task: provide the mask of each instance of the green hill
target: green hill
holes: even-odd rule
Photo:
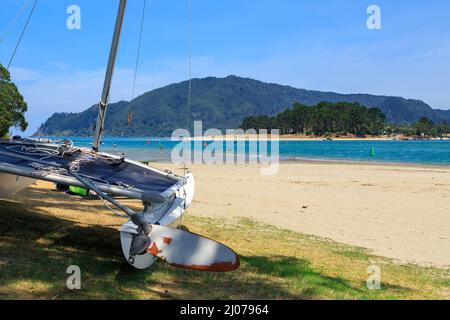
[[[192,83],[192,103],[189,116],[192,125],[192,120],[202,120],[204,128],[230,129],[239,127],[244,119],[249,116],[260,115],[275,115],[291,107],[293,103],[298,102],[308,105],[314,105],[322,101],[333,102],[356,102],[369,107],[376,107],[382,110],[389,122],[400,124],[408,124],[416,122],[422,117],[427,117],[437,123],[450,122],[450,111],[435,110],[421,100],[409,100],[399,97],[378,96],[366,94],[343,94],[305,90],[276,84],[271,84],[251,79],[234,76],[224,78],[218,78],[210,77],[202,79],[194,79]],[[170,136],[174,129],[187,127],[187,102],[188,82],[184,81],[148,92],[130,102],[121,101],[110,105],[106,122],[106,136]],[[39,129],[35,136],[46,136],[63,135],[84,136],[92,134],[97,112],[94,106],[80,113],[54,113]],[[128,114],[132,115],[132,124],[128,125]]]

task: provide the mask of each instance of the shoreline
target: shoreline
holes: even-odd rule
[[[365,137],[367,138],[359,137],[328,137],[324,136],[320,137],[312,137],[301,135],[279,135],[274,138],[283,141],[395,141],[391,138],[387,137]],[[218,137],[212,136],[207,136],[195,137],[187,138],[188,141],[246,141],[265,140],[269,140],[269,141],[273,139],[271,134],[265,135],[266,139],[262,139],[261,135],[246,134],[242,135],[226,135]]]
[[[434,169],[446,169],[450,170],[450,164],[428,164],[424,163],[392,162],[386,162],[373,160],[373,161],[356,160],[338,159],[331,159],[309,158],[291,158],[287,157],[285,158],[280,158],[279,161],[280,164],[307,164],[340,165],[354,165],[388,167],[396,167],[415,168],[419,169],[423,168]],[[140,162],[151,165],[154,164],[175,165],[173,162],[161,160],[137,160]],[[222,164],[199,164],[207,166],[209,165],[220,166],[251,166],[255,164],[234,164],[224,163]],[[199,165],[193,163],[189,165]],[[256,164],[261,166],[264,164]]]
[[[286,155],[280,155],[279,160],[280,163],[288,163],[292,162],[307,163],[340,164],[359,164],[366,165],[389,166],[417,167],[434,168],[450,168],[450,162],[424,162],[402,161],[374,159],[359,159],[307,157]],[[394,140],[383,137],[351,138],[336,138],[332,141],[323,141],[322,138],[301,138],[297,135],[292,135],[288,136],[281,136],[280,142],[338,142],[352,142],[356,141],[371,142],[434,142],[441,141],[444,145],[447,140],[430,140],[412,141]],[[171,164],[169,153],[160,157],[156,155],[155,159],[148,159],[152,157],[141,155],[135,150],[142,151],[145,149],[128,149],[124,148],[120,153],[124,152],[126,156],[133,160],[140,162],[161,163]],[[194,137],[187,140],[190,141],[197,141],[204,140],[204,142],[211,141],[231,141],[231,139],[236,141],[234,136],[227,136],[217,139],[210,137]],[[148,142],[167,141],[171,141],[170,138],[149,138],[141,137],[131,138],[127,137],[126,139],[147,140]],[[239,141],[254,141],[250,135],[244,135]],[[114,139],[114,137],[104,137],[107,139]],[[114,152],[110,151],[109,152],[114,154]]]
[[[280,135],[276,138],[281,141],[296,141],[300,142],[305,141],[376,141],[395,141],[399,142],[404,141],[404,142],[413,141],[450,141],[450,137],[442,138],[444,139],[437,138],[414,140],[413,137],[406,137],[409,139],[404,139],[385,136],[352,137],[329,137],[325,136],[317,137],[313,137],[301,135]],[[197,136],[185,138],[188,141],[249,141],[262,140],[259,135],[235,135],[211,136]],[[135,136],[128,137],[112,136],[105,136],[104,139],[131,139],[142,140],[171,141],[178,142],[180,140],[169,137],[147,137]],[[58,137],[46,137],[36,136],[31,139],[47,139],[54,140],[69,139],[73,138],[77,139],[91,139],[91,136],[70,137],[72,136],[64,137],[66,136]],[[264,140],[271,140],[272,138],[269,133]]]

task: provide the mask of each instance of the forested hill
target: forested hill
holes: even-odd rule
[[[247,116],[266,115],[273,116],[289,108],[296,102],[311,106],[323,101],[332,102],[356,102],[368,107],[376,107],[382,110],[389,122],[400,124],[407,124],[416,122],[422,117],[426,117],[437,123],[450,122],[450,111],[435,110],[425,103],[418,100],[409,100],[398,97],[379,96],[364,94],[343,94],[305,90],[282,85],[265,83],[260,81],[234,76],[223,78],[214,78],[194,79],[192,85],[192,102],[189,119],[194,120],[202,120],[205,128],[213,128],[224,129],[238,128]],[[188,82],[181,82],[148,92],[130,102],[123,101],[109,105],[106,123],[106,136],[170,136],[174,128],[187,128],[187,102]],[[82,136],[91,135],[96,117],[96,107],[92,107],[81,113],[57,113],[50,117],[39,129],[35,136],[48,136],[63,135]]]

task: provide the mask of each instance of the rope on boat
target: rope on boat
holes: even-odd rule
[[[58,157],[63,158],[68,153],[72,153],[77,151],[81,149],[79,149],[74,147],[73,141],[66,140],[64,144],[59,145],[56,149],[50,148],[46,148],[38,146],[37,143],[33,142],[33,146],[18,145],[14,146],[6,147],[7,150],[17,153],[25,155],[41,156],[40,160],[44,160],[48,159],[52,157]]]
[[[51,166],[47,166],[39,163],[34,162],[29,165],[34,169],[37,170],[46,174],[50,174],[65,175],[67,174],[67,170],[63,168],[56,168]]]
[[[128,218],[128,215],[120,213],[112,208],[104,198],[103,198],[99,195],[97,195],[98,197],[103,203],[106,208],[114,214],[120,217],[124,218]]]

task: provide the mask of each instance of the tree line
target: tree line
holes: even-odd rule
[[[302,134],[310,136],[318,136],[341,135],[351,134],[359,136],[368,135],[380,135],[403,134],[409,136],[441,137],[450,133],[450,124],[436,124],[426,117],[421,118],[418,122],[412,125],[397,125],[388,123],[386,117],[380,109],[376,108],[369,108],[357,103],[341,102],[334,103],[326,102],[322,102],[318,104],[310,107],[296,102],[291,108],[273,117],[267,116],[254,116],[245,118],[241,126],[243,130],[254,129],[258,130],[265,129],[270,131],[277,128],[281,134]]]
[[[388,125],[386,128],[386,134],[402,134],[407,136],[426,137],[441,137],[446,136],[450,134],[450,125],[446,122],[439,124],[434,123],[434,122],[426,117],[422,117],[418,122],[412,125]]]
[[[292,108],[280,113],[274,117],[262,116],[247,117],[242,123],[241,128],[247,130],[251,128],[256,129],[279,129],[281,134],[302,134],[320,136],[335,134],[378,135],[383,133],[386,127],[386,117],[379,108],[368,108],[357,103],[340,102],[334,103],[322,102],[314,106],[310,107],[299,103],[295,103]]]

